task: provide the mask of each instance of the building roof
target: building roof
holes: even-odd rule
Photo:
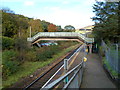
[[[79,29],[91,29],[91,31],[93,27],[94,29],[94,25],[91,25],[87,26]]]

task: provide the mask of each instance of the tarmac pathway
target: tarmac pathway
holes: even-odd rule
[[[83,80],[82,81],[81,88],[116,88],[116,87],[108,77],[104,70],[102,66],[102,64],[98,55],[96,54],[89,54],[86,56],[88,60],[87,60],[83,75]]]

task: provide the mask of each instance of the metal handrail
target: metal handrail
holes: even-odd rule
[[[30,38],[26,38],[28,39],[26,40],[31,42],[35,40],[39,37],[78,37],[84,40],[89,43],[93,43],[94,42],[94,38],[88,38],[81,34],[76,32],[40,32],[38,33],[32,37]]]
[[[63,64],[52,77],[41,87],[44,88],[45,88],[45,87],[56,74],[63,68],[65,64]],[[68,60],[67,58],[67,61],[71,60],[74,55],[81,50],[84,46],[84,44],[80,46],[69,58]],[[69,67],[68,68],[69,70]]]
[[[76,76],[76,74],[79,72],[79,70],[83,68],[83,63],[85,62],[82,60],[82,62],[72,69],[73,69],[68,72],[64,76],[62,76],[45,87],[46,89],[51,89],[51,88],[54,88],[56,85],[58,85],[62,80],[64,80],[66,77],[68,77],[71,73],[75,72],[75,74],[73,75],[73,77],[69,80],[69,82],[64,86],[64,88],[67,88],[69,84],[70,84],[72,80],[74,79],[75,76]],[[81,77],[82,77],[82,74]],[[76,72],[75,71],[76,71]]]
[[[63,88],[65,89],[68,88],[68,87],[74,79],[77,74],[83,66],[81,66],[75,73],[69,81]],[[80,82],[81,84],[81,79]],[[82,76],[82,75],[81,74],[81,76]]]

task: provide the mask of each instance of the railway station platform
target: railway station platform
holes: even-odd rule
[[[115,86],[107,75],[104,69],[103,68],[102,63],[99,56],[96,54],[91,53],[90,55],[90,53],[86,55],[87,59],[87,62],[86,62],[83,74],[83,78],[82,83],[80,88],[116,88],[116,86]],[[74,63],[74,64],[78,62],[76,61],[79,61],[81,56],[83,56],[83,52],[80,52],[80,53],[76,59]]]

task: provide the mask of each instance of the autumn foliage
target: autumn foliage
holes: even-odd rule
[[[48,32],[56,32],[57,30],[57,29],[56,25],[52,24],[49,24],[48,27]]]

